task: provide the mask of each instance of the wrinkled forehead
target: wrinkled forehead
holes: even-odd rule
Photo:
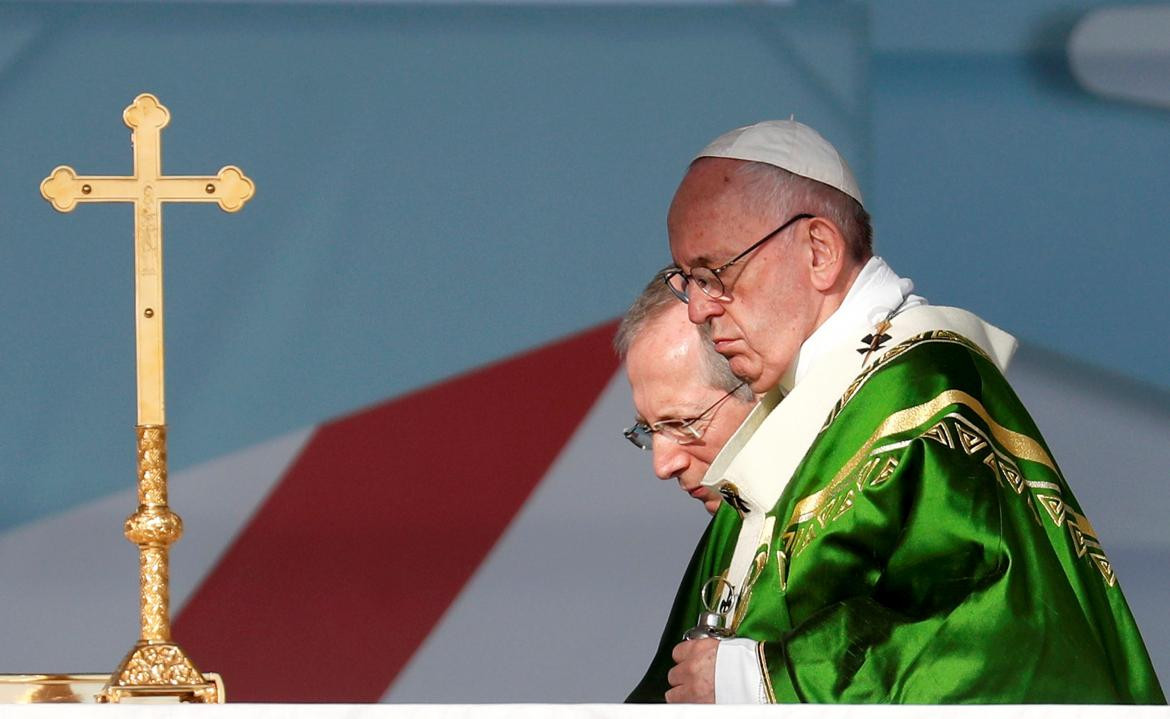
[[[670,249],[674,262],[688,272],[693,267],[718,265],[738,252],[737,248],[752,229],[761,224],[761,219],[750,198],[743,178],[738,172],[741,161],[718,158],[703,158],[694,163],[682,180],[671,204],[667,219]]]

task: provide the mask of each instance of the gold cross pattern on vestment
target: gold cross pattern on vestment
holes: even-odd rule
[[[868,361],[870,356],[892,338],[886,331],[891,327],[891,323],[888,318],[879,323],[871,334],[865,336],[859,341],[864,345],[856,351],[864,355],[863,360],[863,364]]]
[[[215,202],[226,212],[237,212],[254,194],[254,184],[238,167],[224,166],[216,176],[164,176],[161,172],[161,130],[169,124],[170,114],[154,95],[141,93],[123,113],[124,122],[131,130],[134,170],[130,176],[80,176],[69,166],[58,166],[40,185],[41,193],[58,211],[68,212],[85,202],[129,202],[134,204],[135,309],[137,386],[138,510],[125,520],[124,535],[140,549],[140,637],[97,698],[109,702],[142,697],[173,697],[184,701],[223,702],[223,688],[217,677],[201,673],[171,638],[169,607],[169,546],[182,535],[182,522],[167,504],[167,467],[164,381],[163,242],[161,207],[164,202]]]

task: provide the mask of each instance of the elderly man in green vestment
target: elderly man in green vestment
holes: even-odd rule
[[[769,121],[731,131],[713,141],[692,163],[673,199],[668,218],[671,254],[679,269],[665,279],[696,324],[706,325],[716,349],[762,400],[712,463],[702,482],[724,497],[685,574],[656,656],[629,700],[694,702],[1161,703],[1166,702],[1110,562],[1039,432],[1002,374],[1015,348],[1015,340],[966,311],[930,305],[872,251],[869,219],[853,174],[835,149],[814,130],[794,121]],[[715,610],[724,639],[680,640],[707,604]]]

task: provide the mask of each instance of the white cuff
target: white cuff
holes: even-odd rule
[[[720,640],[717,652],[715,670],[715,702],[721,704],[768,704],[761,668],[758,659],[758,643],[754,640],[742,638]]]

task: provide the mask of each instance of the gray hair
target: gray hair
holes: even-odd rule
[[[634,341],[654,322],[680,301],[671,291],[664,280],[667,273],[678,268],[669,265],[656,273],[624,315],[614,338],[614,348],[621,360],[625,360]],[[726,392],[735,391],[734,398],[747,402],[754,401],[754,396],[749,387],[732,373],[727,360],[716,351],[707,334],[696,327],[700,340],[703,379],[711,386]]]
[[[770,214],[776,211],[785,219],[799,213],[809,213],[830,220],[841,230],[852,259],[861,261],[872,256],[872,228],[869,214],[859,202],[843,192],[820,182],[804,177],[770,164],[746,160],[736,171],[737,176],[745,180],[749,195],[748,201],[758,212]]]

